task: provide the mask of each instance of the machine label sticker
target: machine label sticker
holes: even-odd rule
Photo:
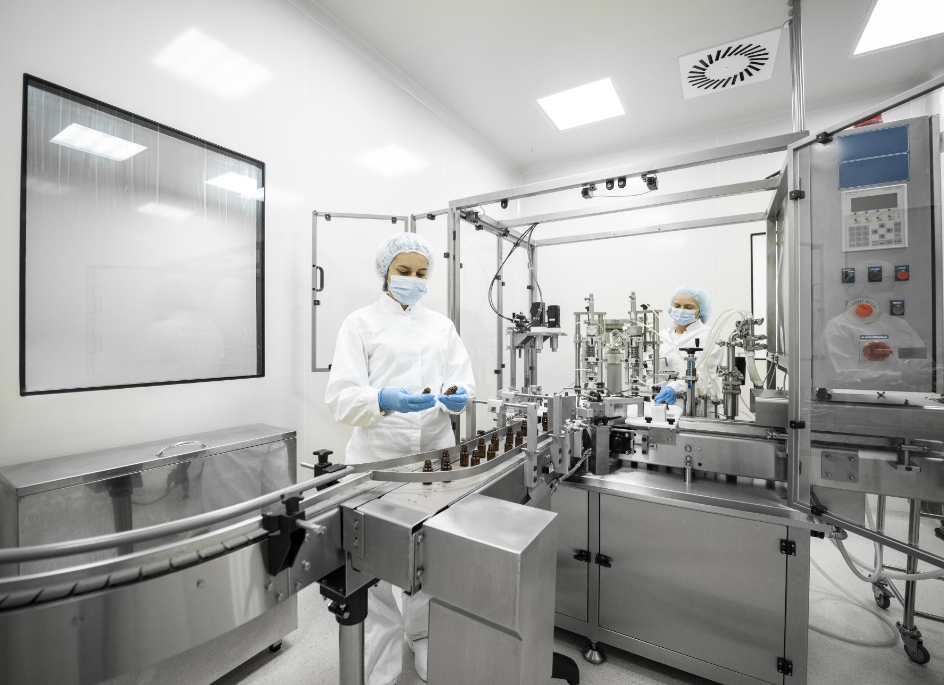
[[[861,356],[859,361],[870,362],[883,362],[894,352],[888,343],[889,336],[886,334],[868,334],[859,336]]]

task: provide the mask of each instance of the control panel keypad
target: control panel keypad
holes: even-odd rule
[[[903,246],[903,239],[901,215],[901,210],[893,209],[891,210],[870,210],[859,212],[853,212],[849,218],[847,246],[851,248],[869,248],[895,246]]]

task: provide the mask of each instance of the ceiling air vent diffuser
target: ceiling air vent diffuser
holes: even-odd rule
[[[769,79],[772,73],[782,29],[778,28],[773,30],[692,53],[679,58],[684,98],[688,99],[709,93],[722,91]]]

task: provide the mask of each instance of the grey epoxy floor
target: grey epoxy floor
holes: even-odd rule
[[[870,684],[939,685],[944,682],[944,625],[919,618],[918,624],[931,655],[931,663],[919,667],[906,657],[899,642],[895,647],[879,649],[852,645],[809,631],[810,658],[809,681],[811,685]],[[283,649],[275,655],[265,651],[218,680],[214,685],[260,685],[267,682],[285,685],[337,684],[337,625],[314,589],[299,595],[299,628],[285,639]],[[584,638],[558,629],[555,634],[556,650],[576,659],[581,671],[581,683],[588,685],[706,684],[710,681],[605,645],[607,662],[594,667],[581,659],[580,650],[587,644]],[[881,621],[844,599],[814,568],[811,572],[810,614],[812,623],[833,631],[862,639],[880,640],[884,634]],[[870,587],[855,578],[830,542],[813,539],[813,558],[857,597],[874,606]],[[927,612],[944,616],[944,582],[931,580],[919,583],[918,608]],[[397,685],[419,685],[423,682],[416,676],[410,650],[405,648],[402,674]],[[934,537],[932,523],[926,519],[922,524],[922,546],[944,555],[944,542]],[[905,538],[907,527],[905,516],[898,512],[888,512],[887,531],[896,537]],[[861,559],[872,560],[871,544],[853,537],[848,543],[849,550]],[[887,551],[885,563],[904,566],[904,556]],[[901,619],[900,607],[894,601],[887,613],[893,622]]]

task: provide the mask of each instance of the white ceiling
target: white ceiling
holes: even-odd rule
[[[523,171],[594,154],[607,154],[666,137],[730,129],[739,124],[790,116],[789,32],[784,28],[771,80],[684,101],[678,59],[681,55],[781,26],[789,18],[787,0],[447,0],[317,0],[322,7]],[[926,79],[944,69],[944,36],[868,55],[849,58],[860,26],[871,0],[803,0],[803,25],[807,109],[820,109],[890,95]],[[613,79],[627,112],[625,116],[562,132],[557,131],[539,110],[535,99],[608,76]]]

